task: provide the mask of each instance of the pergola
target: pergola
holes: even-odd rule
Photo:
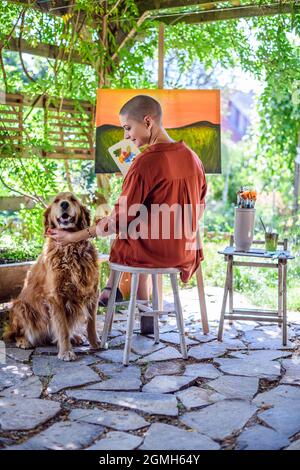
[[[297,0],[277,0],[264,2],[259,1],[221,0],[216,1],[198,0],[136,0],[136,4],[138,12],[136,19],[137,25],[141,25],[146,19],[150,19],[155,20],[167,25],[172,25],[180,22],[184,22],[188,24],[199,24],[234,19],[265,16],[271,16],[281,14],[300,13],[300,2]],[[50,15],[63,16],[73,11],[76,4],[74,1],[59,0],[8,0],[12,3],[18,4],[28,8],[33,8]],[[59,53],[59,48],[53,45],[38,43],[33,46],[21,38],[15,37],[11,37],[5,44],[5,48],[13,51],[17,51],[21,48],[23,52],[44,57],[52,58],[56,58]],[[133,30],[126,34],[122,29],[122,21],[118,25],[112,24],[108,20],[106,26],[116,34],[116,38],[119,48],[123,47],[127,41],[133,37],[136,31]],[[100,18],[95,15],[95,26],[99,31],[99,23],[103,28],[107,19],[105,15]],[[74,62],[82,63],[82,59],[75,51],[71,57]],[[105,9],[105,0],[99,0],[98,4],[103,4]],[[84,13],[83,11],[80,20],[84,22]],[[116,0],[116,6],[123,2]]]

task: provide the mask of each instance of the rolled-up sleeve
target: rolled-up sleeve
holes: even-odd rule
[[[121,194],[117,201],[111,214],[98,222],[96,229],[97,236],[104,237],[127,229],[128,224],[134,219],[136,218],[139,208],[145,200],[149,192],[146,182],[145,177],[138,171],[134,165],[132,165],[124,180]]]

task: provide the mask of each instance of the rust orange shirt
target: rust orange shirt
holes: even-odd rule
[[[117,236],[111,247],[110,262],[139,267],[175,267],[180,269],[182,282],[187,282],[195,271],[203,258],[203,252],[201,247],[195,247],[196,231],[198,224],[200,204],[204,209],[207,186],[203,165],[199,158],[183,141],[171,143],[159,143],[151,145],[135,158],[124,180],[121,195],[110,217],[116,222],[116,228]],[[186,216],[189,212],[192,224],[188,227]],[[125,214],[126,223],[122,225],[121,219]],[[141,204],[143,209],[137,212]],[[194,233],[188,232],[191,227]],[[120,201],[126,201],[126,206]],[[135,210],[130,212],[130,206]],[[137,232],[142,236],[137,238]],[[130,233],[125,233],[128,228]]]

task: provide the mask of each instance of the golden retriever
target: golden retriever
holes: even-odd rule
[[[28,348],[53,342],[58,342],[58,358],[67,361],[75,360],[76,356],[71,346],[71,339],[76,345],[83,341],[76,333],[77,327],[87,321],[87,334],[90,345],[94,349],[99,349],[100,344],[96,331],[96,318],[98,302],[98,281],[99,273],[96,248],[89,240],[59,246],[53,239],[48,238],[46,242],[42,253],[28,273],[22,290],[18,298],[14,300],[10,313],[8,329],[5,335],[5,340],[15,340],[17,347]],[[49,228],[62,228],[73,232],[90,226],[90,217],[89,212],[71,192],[64,192],[57,195],[44,214],[45,236]]]

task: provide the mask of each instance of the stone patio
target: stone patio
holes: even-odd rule
[[[94,450],[127,449],[157,450],[280,449],[300,449],[300,313],[289,313],[289,345],[284,349],[281,344],[281,331],[277,326],[252,322],[236,322],[231,327],[225,322],[224,342],[220,343],[216,339],[223,289],[208,288],[206,292],[211,334],[205,337],[202,333],[196,289],[182,290],[181,295],[185,318],[189,355],[187,362],[181,359],[175,316],[164,317],[160,324],[161,340],[160,345],[154,345],[151,337],[140,336],[138,322],[135,331],[131,363],[127,368],[122,365],[126,312],[117,313],[107,351],[89,352],[88,344],[75,348],[77,361],[69,363],[59,361],[56,357],[56,346],[23,351],[10,345],[6,349],[6,363],[0,363],[0,448],[7,450],[18,449],[90,449]],[[244,306],[247,299],[237,294],[239,305]],[[98,329],[101,334],[103,316],[99,314]],[[164,302],[167,306],[171,300],[167,297]]]

